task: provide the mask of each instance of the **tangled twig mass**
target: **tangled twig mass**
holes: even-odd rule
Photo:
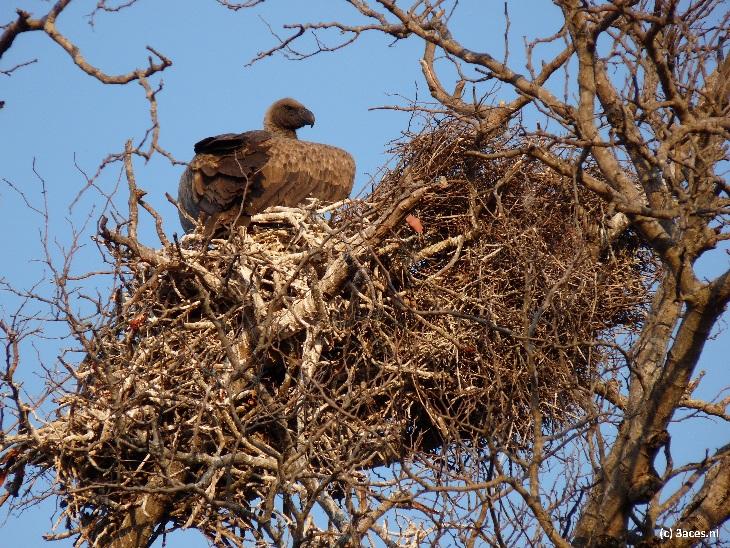
[[[535,427],[546,434],[577,423],[586,413],[583,403],[593,400],[600,377],[611,365],[613,349],[600,343],[604,333],[638,326],[654,266],[631,235],[610,232],[611,215],[594,195],[523,156],[487,160],[491,145],[476,143],[468,127],[452,119],[395,145],[399,161],[369,197],[332,207],[314,203],[298,208],[274,208],[256,217],[249,229],[237,229],[225,238],[205,241],[200,231],[153,251],[136,241],[136,203],[131,236],[103,226],[99,237],[118,271],[115,302],[101,328],[95,330],[85,359],[77,366],[77,387],[57,389],[57,418],[6,440],[14,447],[11,473],[31,466],[56,473],[68,532],[102,545],[119,535],[130,506],[148,493],[143,512],[161,514],[176,527],[196,527],[218,544],[241,545],[244,538],[281,538],[286,527],[309,527],[311,542],[335,543],[332,530],[287,518],[287,500],[320,505],[336,524],[339,504],[384,503],[383,513],[398,506],[397,481],[374,478],[362,472],[413,460],[436,463],[458,439],[470,446],[529,453]],[[484,158],[466,152],[483,149]]]

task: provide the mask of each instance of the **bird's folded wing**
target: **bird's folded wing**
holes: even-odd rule
[[[261,130],[254,130],[236,134],[228,133],[206,138],[198,142],[194,146],[194,150],[196,154],[224,154],[235,150],[257,145],[271,138],[271,133]]]
[[[355,164],[350,154],[343,150],[329,145],[289,139],[272,139],[268,150],[269,160],[261,167],[261,194],[252,197],[250,205],[247,209],[252,215],[274,205],[293,206],[299,205],[308,197],[313,197],[326,202],[337,201],[348,197],[352,189],[355,170]]]
[[[234,205],[236,201],[240,202],[243,196],[252,196],[260,194],[259,182],[262,168],[270,159],[267,149],[270,142],[268,135],[264,140],[239,139],[240,135],[209,138],[221,140],[217,142],[211,141],[200,149],[206,151],[198,153],[189,165],[193,173],[192,182],[192,194],[202,210],[209,214],[220,212]],[[228,150],[221,143],[225,140],[246,143],[241,147]],[[248,132],[262,134],[266,132]]]

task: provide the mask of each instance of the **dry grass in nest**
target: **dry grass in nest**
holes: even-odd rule
[[[646,274],[651,268],[628,235],[608,246],[600,234],[606,215],[598,199],[526,158],[486,160],[465,154],[476,147],[466,127],[450,121],[398,146],[399,164],[367,199],[351,204],[328,220],[317,208],[277,210],[261,215],[255,228],[206,245],[192,235],[147,257],[107,236],[112,258],[123,267],[117,310],[93,339],[93,350],[79,368],[79,390],[59,396],[60,418],[37,431],[40,437],[17,444],[30,455],[42,445],[58,475],[66,505],[64,513],[83,534],[103,539],[100,529],[115,530],[120,509],[165,477],[165,495],[175,501],[170,517],[176,525],[193,526],[236,543],[235,528],[249,529],[252,500],[266,506],[277,493],[296,494],[296,482],[307,474],[346,492],[357,472],[461,439],[503,448],[529,449],[537,402],[544,430],[556,429],[575,419],[608,355],[595,341],[604,332],[636,324],[646,296]],[[387,209],[417,192],[420,197],[408,211]]]

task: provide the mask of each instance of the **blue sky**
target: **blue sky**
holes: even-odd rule
[[[275,43],[266,23],[278,32],[286,22],[332,20],[358,21],[352,8],[336,0],[280,0],[235,13],[210,0],[139,0],[139,4],[115,14],[99,14],[92,29],[86,19],[97,0],[74,0],[58,20],[58,28],[76,43],[88,60],[108,73],[125,73],[146,63],[148,44],[172,59],[174,64],[161,74],[165,89],[158,95],[162,146],[184,162],[192,157],[192,143],[208,135],[259,128],[265,108],[276,98],[293,95],[317,115],[316,127],[301,132],[303,139],[328,143],[348,149],[357,160],[356,190],[367,188],[378,169],[388,160],[388,144],[407,125],[407,114],[370,108],[403,102],[399,96],[425,98],[428,93],[417,65],[423,46],[413,39],[394,43],[382,35],[364,35],[358,43],[342,51],[292,63],[278,55],[246,68],[248,60]],[[71,212],[68,207],[86,181],[75,165],[92,175],[105,155],[122,150],[127,139],[139,140],[149,125],[145,95],[140,85],[105,86],[80,71],[54,42],[38,32],[22,34],[0,63],[0,70],[35,58],[39,61],[7,77],[0,75],[0,99],[7,103],[0,113],[0,176],[22,189],[36,203],[40,203],[39,183],[32,166],[45,179],[50,207],[50,235],[62,245],[70,240],[70,223],[81,224],[90,208],[102,202],[100,195],[91,190]],[[5,259],[0,276],[24,288],[41,276],[39,233],[40,218],[30,212],[8,186],[0,180],[0,231]],[[465,0],[452,26],[465,45],[502,57],[503,45],[502,1]],[[164,192],[175,193],[181,168],[158,156],[148,164],[136,159],[137,185],[148,192],[147,200],[165,217],[167,235],[180,231],[175,210],[164,198]],[[522,35],[548,35],[559,29],[558,13],[549,1],[512,2],[511,55],[520,68]],[[45,503],[19,517],[11,516],[0,532],[2,546],[41,546],[41,534],[51,528],[52,505]],[[701,396],[730,383],[727,361],[730,345],[726,333],[709,343],[701,367],[708,371]],[[730,428],[708,421],[693,421],[683,455],[701,459],[703,447],[716,448],[729,441]],[[0,4],[0,24],[13,20],[16,7],[40,15],[49,8],[46,1],[3,0]],[[79,255],[75,271],[94,270],[99,260],[88,233],[80,240],[86,246]],[[37,385],[35,354],[27,351],[23,365],[28,393]],[[117,163],[104,171],[98,185],[108,192],[119,182],[120,167]],[[198,535],[177,534],[168,541],[175,546],[207,546]],[[39,347],[40,359],[53,359],[58,349],[51,340]],[[0,295],[0,314],[13,310],[15,301]],[[142,235],[153,245],[151,223],[146,224]],[[706,266],[714,271],[727,266],[727,258]],[[518,11],[529,4],[529,14]],[[511,93],[494,99],[511,99]]]

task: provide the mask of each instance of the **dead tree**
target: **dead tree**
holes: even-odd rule
[[[63,374],[50,375],[46,394],[57,406],[49,417],[24,398],[16,377],[23,340],[33,335],[21,310],[2,321],[6,352],[3,393],[15,413],[3,427],[1,469],[7,481],[6,504],[23,505],[42,495],[26,489],[45,476],[63,504],[64,529],[51,534],[103,546],[142,546],[171,528],[197,528],[217,545],[347,546],[375,542],[387,544],[612,546],[657,544],[664,529],[712,533],[730,516],[730,444],[697,463],[674,464],[668,426],[681,408],[728,421],[728,398],[704,402],[693,397],[698,359],[730,297],[730,270],[712,280],[699,279],[695,262],[727,239],[730,188],[717,171],[727,156],[730,63],[723,54],[729,19],[718,0],[595,3],[558,1],[566,24],[551,37],[528,43],[526,76],[492,54],[464,48],[448,25],[456,2],[349,2],[367,24],[326,23],[294,24],[292,34],[259,58],[281,51],[303,58],[350,44],[363,32],[382,32],[396,39],[415,36],[425,43],[420,65],[435,103],[406,105],[423,123],[393,146],[398,161],[368,198],[325,208],[318,204],[270,210],[225,238],[207,241],[200,232],[171,243],[134,177],[134,157],[161,152],[156,131],[147,152],[130,145],[110,161],[123,160],[129,189],[128,218],[116,225],[100,218],[97,242],[113,272],[110,292],[95,301],[95,313],[81,318],[67,269],[53,269],[57,291],[51,300],[28,289],[23,295],[49,304],[67,322],[83,359],[61,362]],[[16,33],[48,26],[21,13],[0,38],[0,45],[9,48]],[[136,236],[142,207],[158,229],[159,249],[146,246]],[[482,92],[494,80],[517,91],[517,99],[493,107]],[[554,90],[556,73],[574,61],[579,69],[563,97]],[[563,43],[560,53],[533,69],[541,43]],[[296,51],[297,40],[310,31],[318,35],[316,51]],[[439,71],[449,64],[457,69],[453,92],[446,89]],[[138,70],[150,102],[153,127],[157,131],[155,93]],[[666,543],[682,547],[697,540],[678,536]],[[343,42],[327,42],[331,29],[346,34]],[[538,112],[550,125],[527,124]],[[257,3],[222,3],[237,10]]]

